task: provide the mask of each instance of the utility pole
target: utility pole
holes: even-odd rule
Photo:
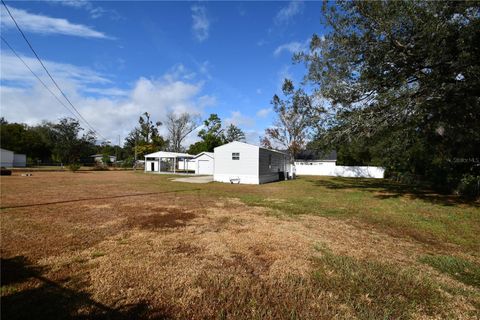
[[[121,146],[120,145],[120,135],[118,135],[118,148],[116,148],[116,161],[117,161],[121,160],[119,158],[119,150]]]
[[[134,157],[134,169],[136,172],[137,158],[137,145],[138,133],[139,132],[135,131],[135,140]]]

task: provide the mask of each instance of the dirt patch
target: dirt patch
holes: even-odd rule
[[[129,227],[138,227],[144,229],[169,228],[175,228],[182,227],[186,226],[187,222],[195,218],[196,216],[195,214],[189,211],[185,211],[185,209],[164,207],[158,210],[162,212],[148,215],[144,215],[135,217],[129,217],[126,223]]]

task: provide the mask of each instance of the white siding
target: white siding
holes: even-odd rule
[[[16,167],[26,167],[26,155],[24,154],[14,154],[13,162],[13,166]]]
[[[238,179],[240,183],[249,184],[259,184],[259,147],[239,142],[233,142],[228,144],[215,148],[214,153],[215,164],[214,165],[214,181],[225,182],[230,183],[231,179]],[[232,160],[232,153],[240,153],[240,160]]]
[[[199,157],[195,159],[196,163],[196,167],[195,172],[197,174],[204,174],[213,175],[214,173],[214,159],[208,155],[204,154]]]
[[[11,167],[13,166],[14,158],[14,153],[11,151],[4,149],[0,149],[1,153],[0,156],[1,166],[4,167]]]
[[[159,170],[158,166],[159,162],[158,160],[146,160],[145,163],[145,171],[148,172],[158,172]],[[153,171],[152,168],[152,163],[153,165]]]

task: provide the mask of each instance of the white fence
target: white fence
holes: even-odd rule
[[[369,178],[384,178],[385,169],[381,167],[367,166],[336,166],[335,161],[327,161],[323,162],[295,162],[295,169],[296,175],[312,175],[329,176],[346,177]]]

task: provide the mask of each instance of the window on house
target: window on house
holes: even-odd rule
[[[240,153],[232,153],[232,160],[240,160]]]

